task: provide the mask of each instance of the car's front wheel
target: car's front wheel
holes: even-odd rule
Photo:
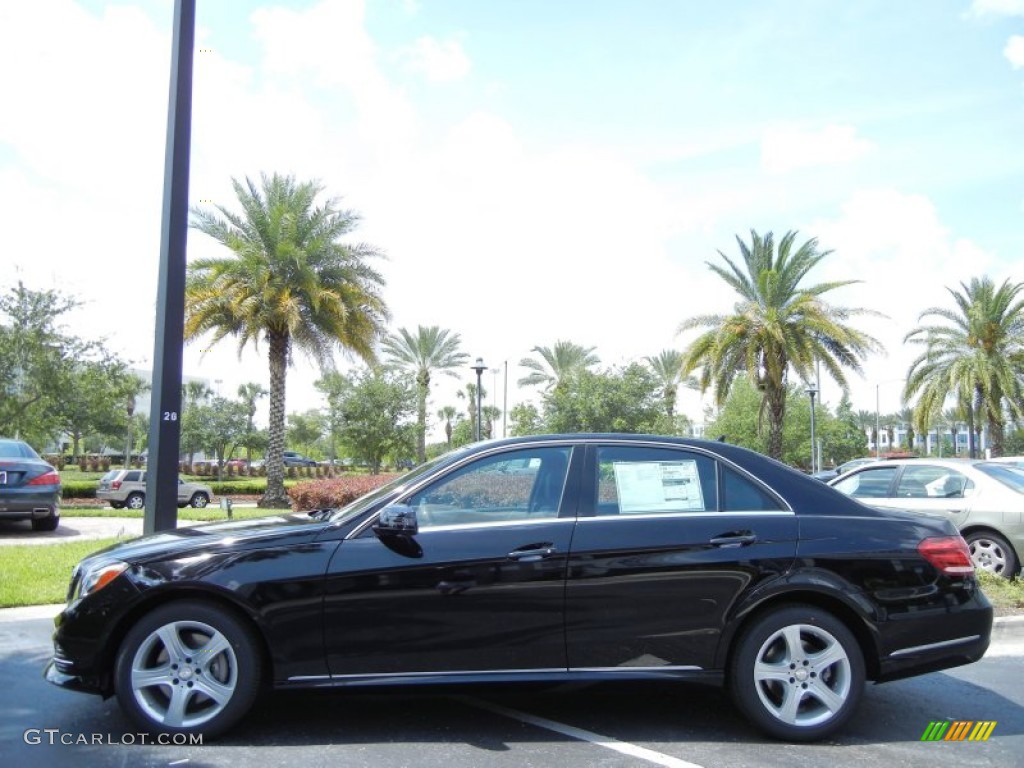
[[[255,700],[261,684],[261,661],[257,643],[250,629],[229,611],[204,602],[183,601],[166,604],[145,615],[127,634],[119,649],[116,661],[114,685],[119,703],[127,715],[146,730],[167,733],[202,733],[211,737],[224,732],[244,716]]]
[[[1015,551],[1004,538],[990,531],[976,531],[969,534],[966,539],[970,552],[972,561],[976,569],[985,571],[1004,578],[1011,579],[1015,577],[1020,567]]]
[[[830,613],[811,606],[795,605],[776,609],[756,620],[742,634],[732,658],[729,671],[729,687],[735,703],[751,721],[770,736],[791,741],[809,741],[824,738],[841,727],[852,715],[862,694],[865,676],[863,656],[857,641],[847,627]]]
[[[195,492],[191,498],[190,505],[194,508],[203,508],[207,506],[209,502],[209,498],[208,495],[202,492]]]

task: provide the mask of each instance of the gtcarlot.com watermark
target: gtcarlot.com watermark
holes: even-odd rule
[[[87,733],[64,731],[54,728],[33,728],[23,731],[23,741],[29,745],[92,745],[97,746],[118,745],[194,746],[203,744],[203,734],[165,734],[131,733],[118,734],[108,733]]]

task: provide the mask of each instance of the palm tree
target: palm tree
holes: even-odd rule
[[[417,448],[418,462],[422,464],[426,459],[425,443],[427,402],[432,372],[436,371],[453,376],[457,375],[453,369],[463,366],[468,358],[467,354],[459,351],[460,335],[434,326],[418,326],[415,336],[403,327],[397,333],[386,338],[382,346],[392,365],[414,374],[417,387],[418,403],[417,415],[418,421],[418,437]]]
[[[737,237],[743,263],[739,265],[719,251],[728,268],[707,262],[708,267],[740,295],[731,315],[708,315],[691,318],[680,324],[679,333],[696,328],[709,328],[685,350],[684,375],[701,367],[700,384],[702,392],[712,386],[718,406],[724,403],[735,377],[744,372],[762,393],[759,423],[768,415],[768,455],[778,459],[782,457],[782,432],[790,370],[802,381],[812,380],[815,361],[819,361],[843,390],[848,390],[843,368],[861,373],[861,361],[869,352],[881,349],[879,341],[845,323],[853,315],[874,314],[868,310],[832,306],[821,299],[822,294],[858,281],[834,281],[801,288],[801,280],[831,251],[819,251],[816,238],[795,247],[796,231],[787,232],[776,246],[772,233],[762,237],[752,230],[750,246]]]
[[[962,292],[948,288],[957,309],[934,307],[923,311],[918,319],[933,318],[940,322],[921,326],[908,333],[904,340],[924,347],[924,351],[911,363],[904,392],[904,399],[920,395],[915,411],[920,420],[941,407],[949,397],[954,397],[960,409],[967,413],[971,438],[971,456],[976,455],[973,443],[975,417],[987,421],[991,450],[996,457],[1002,455],[1004,436],[1004,406],[1018,416],[1024,416],[1024,388],[1021,383],[1020,364],[1024,348],[1024,283],[1010,283],[1007,279],[997,288],[989,277],[972,278],[969,284],[961,283]]]
[[[694,377],[687,377],[683,381],[682,370],[684,355],[680,351],[667,349],[653,357],[649,356],[644,358],[660,381],[662,385],[662,397],[668,418],[673,420],[678,387],[681,383],[692,389],[698,389],[699,385]]]
[[[539,355],[540,359],[531,357],[523,358],[519,364],[532,372],[517,381],[519,386],[543,385],[546,391],[564,383],[575,374],[599,363],[599,358],[593,354],[595,347],[584,347],[569,341],[558,340],[552,348],[539,346],[535,347],[531,350]]]
[[[127,470],[130,465],[133,442],[132,436],[133,418],[137,403],[137,399],[151,388],[150,383],[133,374],[128,374],[120,384],[121,388],[121,395],[124,399],[125,411],[127,416],[126,445],[124,466]]]
[[[457,411],[453,406],[443,406],[437,413],[438,417],[445,422],[445,430],[447,445],[448,449],[451,447],[452,433],[453,428],[452,427],[451,420],[456,417]]]
[[[247,468],[251,467],[251,437],[254,431],[254,418],[257,410],[256,401],[269,393],[259,383],[249,382],[239,386],[237,393],[245,407],[247,416],[246,437],[246,464]]]
[[[317,206],[316,199],[323,189],[317,182],[296,182],[292,176],[262,175],[259,187],[247,177],[245,185],[231,180],[243,213],[237,214],[217,205],[220,216],[194,208],[192,226],[230,248],[232,256],[194,260],[189,266],[186,299],[185,339],[191,341],[211,331],[213,344],[230,335],[237,341],[239,355],[250,342],[256,348],[261,340],[267,343],[270,380],[270,404],[267,459],[267,489],[259,504],[264,507],[286,507],[290,505],[284,490],[282,455],[285,431],[286,371],[296,348],[326,368],[336,348],[374,363],[374,346],[381,336],[389,312],[380,292],[385,279],[367,263],[382,254],[367,244],[342,244],[339,239],[355,230],[359,219],[354,212],[337,208],[334,199]]]

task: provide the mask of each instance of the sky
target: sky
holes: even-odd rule
[[[731,312],[737,296],[706,266],[738,255],[736,236],[794,230],[830,252],[807,281],[859,280],[827,295],[834,304],[885,313],[854,321],[885,345],[849,380],[854,409],[895,411],[914,348],[903,343],[925,308],[952,305],[948,290],[977,276],[1024,281],[1024,0],[729,0],[725,2],[596,0],[491,2],[472,0],[336,0],[275,2],[198,0],[190,182],[192,205],[214,202],[236,209],[230,180],[277,172],[320,181],[328,195],[362,217],[354,239],[380,247],[393,328],[437,325],[460,334],[464,351],[491,367],[483,384],[500,408],[507,360],[510,406],[537,394],[515,386],[521,358],[562,338],[595,348],[604,366],[619,365],[686,345],[694,333],[677,335],[687,317]],[[0,290],[20,280],[33,289],[55,288],[81,301],[67,326],[143,368],[152,365],[173,4],[167,0],[0,3],[0,209],[3,219]],[[268,382],[266,352],[198,342],[184,350],[184,374],[206,378],[228,396],[244,381]],[[299,357],[288,379],[288,412],[318,407],[317,370]],[[468,367],[455,378],[436,377],[430,408],[460,404],[453,391],[476,377]],[[216,242],[193,230],[188,239],[188,259],[226,253]],[[698,422],[709,399],[683,391],[680,409]],[[825,378],[821,397],[834,407],[841,392]],[[342,371],[356,363],[339,355]]]

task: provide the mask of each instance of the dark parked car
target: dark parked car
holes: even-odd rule
[[[59,474],[55,468],[41,458],[31,446],[20,440],[0,438],[0,519],[31,521],[32,529],[36,531],[52,531],[57,529],[60,518],[61,482]]]
[[[54,657],[45,676],[60,686],[112,695],[142,728],[164,732],[223,732],[247,713],[260,690],[446,683],[533,681],[688,680],[725,684],[745,715],[768,735],[793,740],[821,739],[853,717],[866,679],[882,682],[980,660],[989,643],[993,610],[977,585],[967,546],[950,522],[923,515],[873,509],[763,455],[718,442],[628,435],[566,435],[519,438],[474,444],[421,466],[341,509],[179,529],[113,546],[82,561],[73,572],[65,609],[55,618]]]
[[[293,451],[284,451],[282,455],[284,467],[314,467],[318,465],[316,461],[303,455]]]

